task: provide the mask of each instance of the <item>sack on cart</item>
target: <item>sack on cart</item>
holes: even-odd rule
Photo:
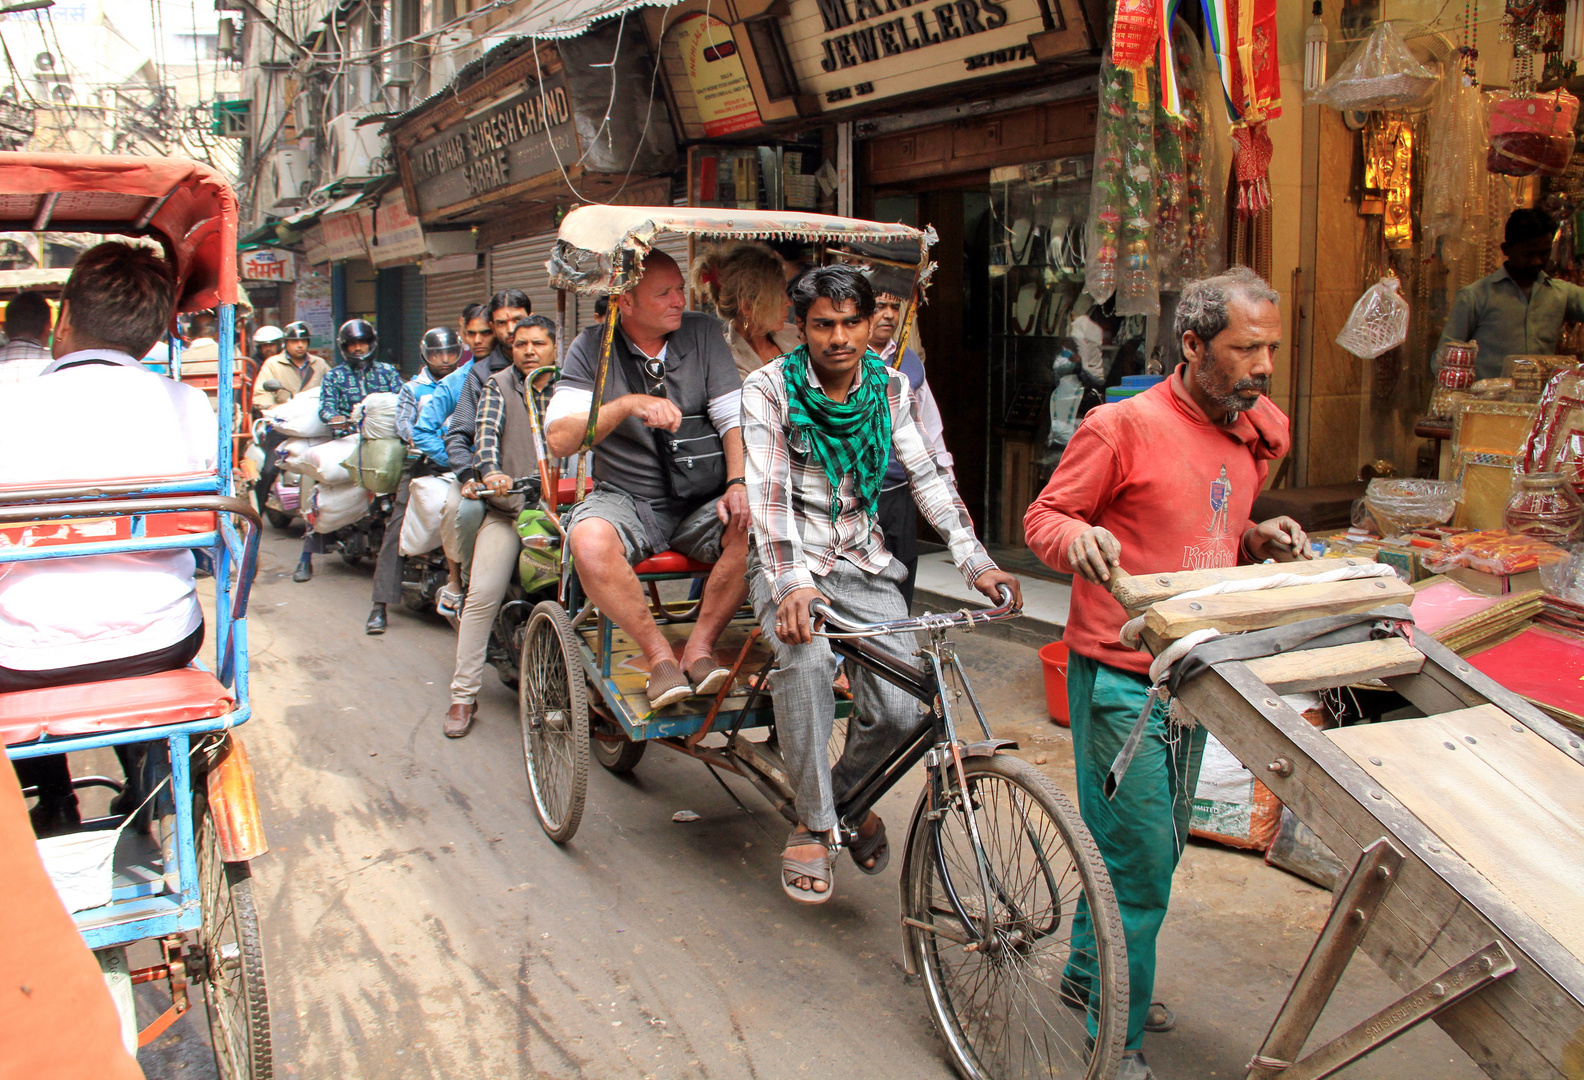
[[[391,494],[397,490],[407,454],[406,444],[397,438],[372,439],[363,437],[354,440],[352,451],[342,462],[354,483],[376,494]]]
[[[367,513],[372,499],[371,493],[352,482],[335,485],[314,485],[307,501],[304,513],[314,532],[324,534],[334,532],[357,521]]]
[[[360,432],[365,439],[385,439],[396,438],[395,422],[398,400],[398,394],[386,392],[370,393],[359,403],[353,407],[351,418],[358,424]]]
[[[407,509],[403,522],[399,544],[400,553],[403,557],[425,554],[441,545],[441,521],[451,480],[450,475],[417,477],[410,482]]]
[[[319,418],[320,388],[315,387],[298,393],[285,403],[263,410],[264,417],[270,421],[273,429],[293,437],[330,437],[334,432]]]

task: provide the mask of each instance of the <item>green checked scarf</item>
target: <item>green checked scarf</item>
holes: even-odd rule
[[[889,461],[892,438],[892,423],[886,390],[889,378],[886,366],[874,352],[867,350],[861,365],[862,377],[843,403],[834,401],[809,379],[810,361],[806,344],[782,359],[782,368],[788,399],[788,419],[792,428],[802,432],[808,440],[812,455],[819,461],[832,488],[831,520],[834,524],[840,513],[839,491],[844,477],[852,473],[861,506],[872,519],[876,514],[876,504]]]

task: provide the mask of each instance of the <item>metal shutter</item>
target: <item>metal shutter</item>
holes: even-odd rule
[[[403,374],[408,377],[415,375],[422,366],[420,347],[422,336],[432,324],[426,322],[425,282],[416,264],[408,264],[401,267],[401,321]],[[449,325],[455,326],[454,315],[453,320]]]
[[[425,316],[425,329],[440,326],[456,327],[464,308],[468,305],[487,301],[489,294],[484,269],[424,276],[423,309]]]
[[[493,294],[507,288],[521,289],[530,297],[533,312],[553,316],[556,309],[556,291],[550,287],[545,266],[557,234],[551,231],[523,240],[497,246],[489,254],[489,292]]]

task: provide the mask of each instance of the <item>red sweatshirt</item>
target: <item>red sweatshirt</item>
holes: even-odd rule
[[[1061,572],[1073,572],[1065,552],[1074,538],[1092,525],[1107,528],[1121,544],[1121,567],[1132,575],[1238,565],[1243,532],[1254,526],[1249,513],[1267,475],[1269,461],[1284,454],[1290,445],[1288,419],[1266,396],[1229,426],[1213,424],[1187,394],[1181,365],[1168,379],[1133,398],[1095,408],[1079,426],[1049,483],[1024,516],[1027,545],[1041,560]],[[1065,641],[1073,652],[1117,668],[1144,674],[1150,663],[1149,653],[1126,648],[1117,639],[1126,614],[1104,586],[1091,585],[1075,575]]]

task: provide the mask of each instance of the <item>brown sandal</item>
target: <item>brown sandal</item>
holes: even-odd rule
[[[813,846],[818,845],[821,849],[821,858],[813,863],[792,859],[784,855],[782,860],[783,890],[794,901],[805,904],[821,904],[829,900],[833,893],[833,871],[829,850],[818,836],[800,824],[793,831],[789,837],[786,848]],[[793,884],[792,880],[800,877],[824,882],[827,888],[822,892],[809,888],[801,888]]]
[[[878,875],[887,867],[889,859],[889,846],[884,821],[879,818],[879,825],[875,832],[866,838],[856,834],[848,849],[859,870],[868,875]],[[871,858],[875,859],[874,866],[866,866],[865,861]]]

